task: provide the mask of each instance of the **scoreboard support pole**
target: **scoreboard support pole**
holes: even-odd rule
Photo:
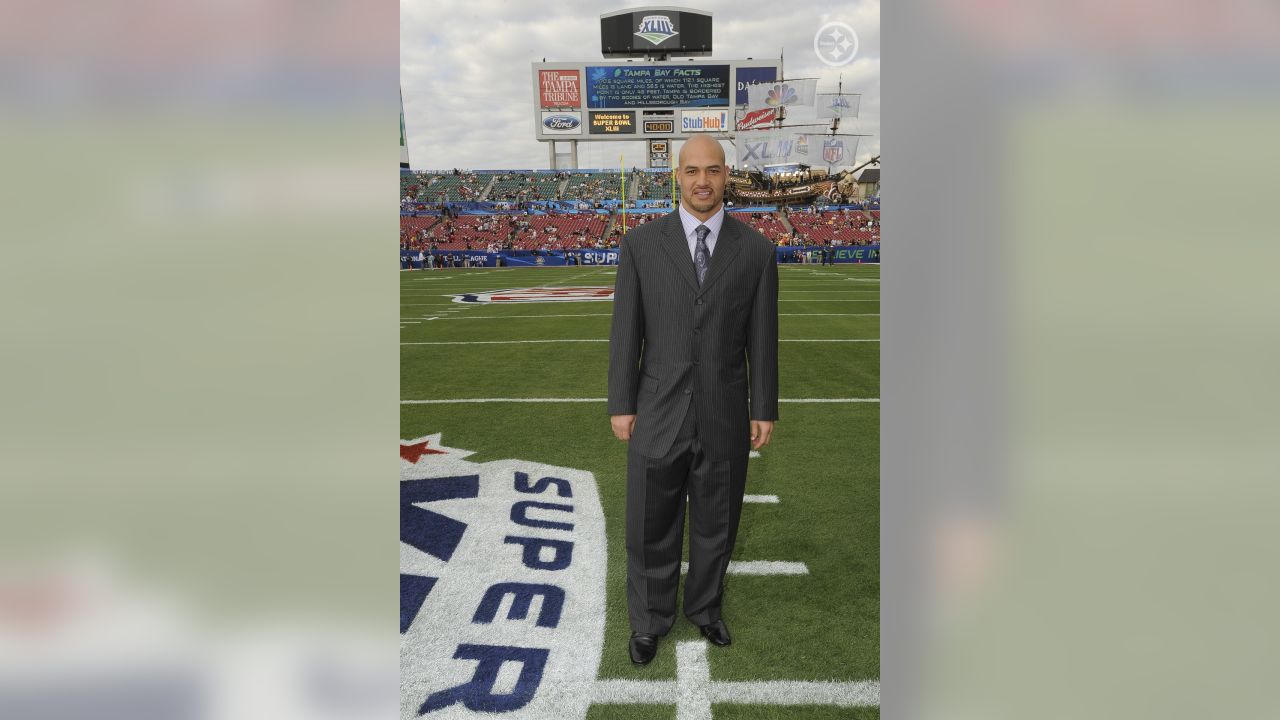
[[[578,152],[578,145],[579,141],[575,140],[560,141],[552,140],[544,141],[548,148],[548,163],[547,168],[552,170],[575,169],[579,169]],[[568,142],[570,149],[569,168],[563,168],[558,165],[556,149],[557,142]]]

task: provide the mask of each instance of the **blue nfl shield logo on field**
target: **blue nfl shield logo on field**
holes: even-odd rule
[[[829,140],[824,142],[823,149],[823,157],[825,162],[832,165],[840,162],[844,156],[844,145],[842,140]]]

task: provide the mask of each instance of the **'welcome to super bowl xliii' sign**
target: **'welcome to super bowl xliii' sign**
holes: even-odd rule
[[[591,111],[589,115],[589,134],[635,134],[635,111],[607,112]]]

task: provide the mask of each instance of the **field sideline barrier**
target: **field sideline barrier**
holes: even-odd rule
[[[502,267],[530,267],[580,265],[584,266],[617,265],[619,250],[615,248],[604,249],[562,250],[516,250],[491,253],[483,251],[451,250],[440,250],[437,254],[473,258],[473,267],[496,267],[496,258],[502,258]],[[836,246],[827,249],[833,250],[832,262],[843,264],[879,264],[880,246],[876,245]],[[820,263],[821,246],[783,246],[776,249],[779,264],[797,264],[796,253],[811,254],[812,264]],[[401,252],[401,270],[422,269],[422,263],[408,258],[418,255],[415,251]],[[476,259],[483,262],[476,266]],[[574,262],[568,262],[571,256]]]

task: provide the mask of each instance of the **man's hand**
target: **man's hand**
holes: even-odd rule
[[[775,423],[774,421],[750,420],[752,449],[757,450],[770,442]]]
[[[611,421],[612,431],[618,439],[625,442],[629,441],[633,430],[636,419],[636,415],[617,415],[611,417]]]

